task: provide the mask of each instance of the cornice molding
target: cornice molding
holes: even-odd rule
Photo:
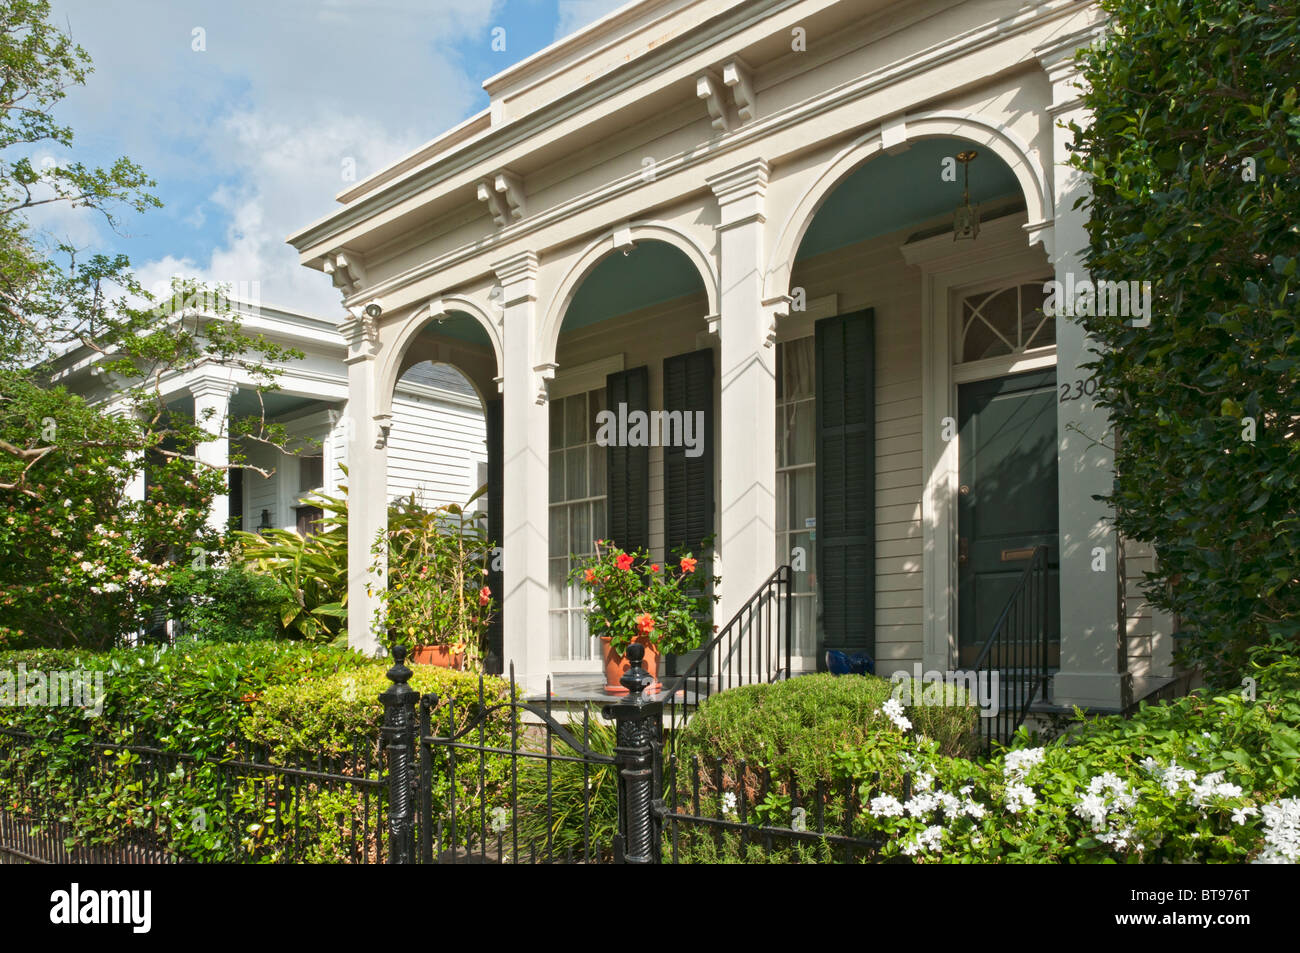
[[[656,181],[660,181],[715,159],[718,155],[750,147],[761,140],[902,81],[940,67],[982,49],[1071,15],[1092,5],[1092,0],[1049,0],[1033,9],[960,34],[922,53],[822,91],[773,114],[759,118],[713,140],[706,151],[695,146],[656,162]],[[442,254],[374,285],[369,292],[385,295],[483,254],[488,249],[540,231],[647,186],[642,171],[638,169],[478,240]],[[467,161],[462,167],[447,168],[441,177],[412,179],[390,200],[362,212],[361,205],[316,224],[316,234],[306,230],[290,237],[298,247],[315,244],[432,187],[473,165]],[[474,160],[481,162],[530,135],[522,135]],[[534,131],[531,135],[582,111],[573,109]],[[519,121],[520,128],[543,114],[544,110]],[[582,236],[566,236],[564,242],[579,240]],[[919,101],[901,108],[919,108]],[[501,131],[515,130],[513,122]],[[690,191],[684,184],[681,195]]]

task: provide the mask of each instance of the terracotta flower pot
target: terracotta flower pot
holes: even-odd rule
[[[604,690],[607,694],[616,695],[628,694],[627,689],[622,686],[619,681],[623,674],[630,668],[630,664],[624,656],[613,649],[610,637],[600,636],[604,655],[604,666],[606,682]],[[635,640],[645,646],[645,653],[641,665],[652,678],[656,678],[659,660],[657,649],[642,635]],[[656,691],[662,688],[657,679],[646,691]]]
[[[414,664],[423,664],[455,669],[463,669],[465,657],[463,652],[453,653],[449,645],[418,645],[411,650],[408,661]]]

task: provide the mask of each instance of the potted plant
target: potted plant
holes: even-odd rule
[[[380,600],[376,618],[389,649],[398,644],[412,645],[410,662],[479,670],[488,626],[497,605],[486,582],[493,548],[485,532],[486,515],[455,504],[429,510],[417,504],[413,496],[389,509],[389,527],[372,549],[376,559],[371,572],[381,577],[385,569],[378,556],[386,550],[388,586],[379,592]]]
[[[645,550],[627,552],[607,540],[597,541],[595,556],[579,560],[568,581],[584,586],[589,632],[601,639],[605,660],[606,694],[627,693],[618,681],[627,669],[626,650],[634,639],[646,647],[643,666],[652,677],[656,676],[661,655],[686,652],[698,646],[709,627],[707,585],[698,560],[688,552],[675,555],[672,563],[656,563]]]

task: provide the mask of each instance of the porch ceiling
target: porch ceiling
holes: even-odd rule
[[[963,192],[962,171],[958,165],[955,182],[941,180],[942,160],[966,149],[978,149],[979,155],[970,165],[970,197],[973,205],[1020,195],[1020,187],[1011,169],[994,153],[962,139],[923,139],[897,155],[882,154],[868,161],[841,182],[814,216],[796,255],[796,260],[804,259],[885,234],[906,229],[954,210],[960,202]]]

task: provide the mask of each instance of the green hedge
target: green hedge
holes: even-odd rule
[[[160,825],[163,846],[191,859],[212,862],[239,860],[277,861],[291,857],[320,862],[346,860],[350,828],[354,822],[382,823],[382,794],[371,791],[368,800],[354,784],[287,783],[284,777],[220,769],[219,764],[260,748],[273,764],[306,764],[379,778],[384,763],[378,735],[384,712],[378,695],[389,683],[385,676],[389,663],[342,650],[296,644],[264,642],[161,649],[120,650],[105,654],[47,650],[0,654],[0,673],[25,664],[29,672],[80,671],[104,674],[103,715],[68,707],[0,707],[0,725],[26,731],[44,739],[33,745],[5,744],[10,755],[0,766],[0,805],[11,810],[32,798],[16,786],[38,777],[78,843],[114,843],[128,834]],[[454,709],[460,726],[476,711],[481,687],[476,675],[416,665],[411,684],[418,690],[439,695],[438,730],[448,730],[445,714]],[[143,771],[135,754],[106,755],[94,742],[142,745],[197,756],[199,762],[174,775]],[[463,807],[499,790],[505,773],[495,761],[489,764],[487,789],[477,789],[477,776],[463,775],[456,795]],[[277,830],[270,802],[293,804],[303,822],[293,845],[290,830]],[[487,721],[487,742],[501,745],[509,735],[508,715],[499,713]],[[434,804],[439,810],[451,790],[444,769],[435,765]],[[508,690],[500,678],[483,681],[484,703],[500,702]],[[71,770],[92,768],[99,783],[89,789],[72,789]],[[362,847],[374,860],[377,846],[372,841]],[[347,767],[356,753],[361,767]]]
[[[1278,639],[1295,652],[1300,640],[1300,300],[1297,296],[1300,223],[1300,4],[1292,0],[1100,0],[1111,24],[1104,47],[1080,56],[1092,124],[1074,131],[1075,164],[1092,178],[1087,266],[1093,279],[1152,282],[1149,324],[1120,315],[1086,315],[1080,321],[1103,349],[1093,365],[1099,396],[1119,434],[1112,506],[1125,536],[1154,543],[1159,559],[1148,593],[1153,604],[1181,617],[1187,660],[1203,664],[1210,683],[1225,688],[1240,679],[1249,646]],[[1106,434],[1082,435],[1111,444]]]
[[[727,768],[744,761],[752,768],[763,767],[777,776],[794,777],[802,787],[832,779],[834,752],[871,743],[889,722],[880,710],[895,686],[889,680],[873,676],[834,676],[822,673],[805,675],[777,683],[742,686],[714,695],[702,703],[681,734],[678,750],[681,757],[721,758]],[[917,732],[933,739],[945,755],[972,752],[978,741],[974,733],[978,709],[964,703],[964,698],[954,700],[954,706],[917,706],[905,708]]]

